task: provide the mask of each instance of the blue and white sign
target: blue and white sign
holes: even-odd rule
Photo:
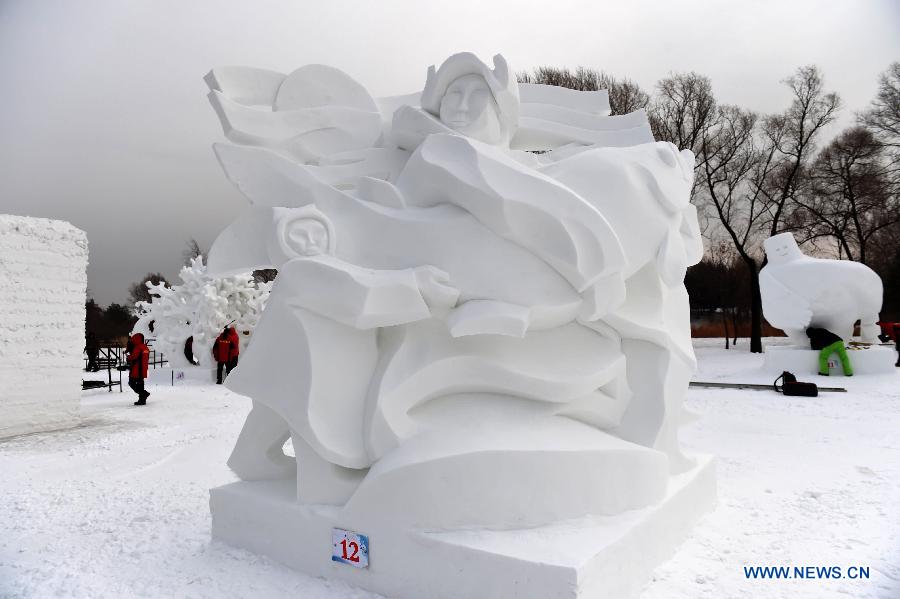
[[[359,568],[367,568],[369,563],[369,541],[368,537],[354,532],[336,528],[332,528],[332,561],[344,563]]]

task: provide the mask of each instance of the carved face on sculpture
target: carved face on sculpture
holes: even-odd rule
[[[328,232],[325,226],[320,220],[312,218],[293,221],[288,231],[290,247],[298,254],[304,256],[314,256],[327,252],[329,245],[329,237]]]
[[[764,247],[769,263],[774,265],[786,263],[804,256],[797,245],[796,241],[791,233],[781,233],[765,240]]]
[[[459,53],[448,58],[439,68],[429,67],[426,83],[420,98],[422,110],[440,120],[445,126],[466,136],[496,146],[508,146],[518,126],[520,102],[517,81],[502,56],[495,55],[493,70],[472,53]]]
[[[265,251],[267,264],[280,269],[286,262],[299,258],[313,257],[325,254],[334,255],[336,240],[334,225],[315,205],[306,205],[299,208],[280,208],[258,209],[258,213],[251,218],[262,222],[261,227],[266,233],[264,244],[265,248],[258,248],[257,252]],[[211,260],[215,258],[215,252],[211,252]]]
[[[465,135],[490,144],[499,144],[502,140],[502,133],[498,107],[491,90],[484,78],[477,74],[469,74],[458,78],[452,82],[441,100],[439,118],[448,127]]]

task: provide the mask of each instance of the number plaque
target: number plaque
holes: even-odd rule
[[[368,537],[354,532],[336,528],[332,528],[332,561],[344,563],[359,568],[367,568],[369,563],[369,541]]]

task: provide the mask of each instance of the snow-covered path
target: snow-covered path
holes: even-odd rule
[[[148,407],[133,407],[134,393],[86,392],[82,403],[83,427],[69,431],[20,437],[0,443],[0,471],[4,474],[0,492],[0,597],[70,597],[122,599],[132,597],[298,597],[313,599],[375,596],[346,585],[310,578],[250,553],[210,541],[209,488],[237,480],[224,464],[249,408],[249,400],[213,385],[194,385],[182,387],[152,386]]]
[[[305,599],[340,597],[374,598],[371,594],[341,584],[308,577],[247,552],[209,541],[208,489],[235,479],[224,464],[250,402],[213,385],[188,384],[177,387],[150,385],[152,395],[146,408],[132,407],[133,393],[85,392],[82,404],[83,426],[69,431],[17,437],[0,443],[0,597],[301,597]],[[851,393],[822,395],[818,398],[785,398],[768,392],[691,390],[687,406],[702,418],[684,429],[682,436],[686,448],[718,455],[719,507],[704,519],[670,562],[658,568],[642,599],[827,597],[900,598],[900,372],[890,376],[822,379],[823,383],[847,386]],[[698,342],[699,379],[771,383],[769,375],[758,372],[761,357],[748,354],[745,346],[725,353],[716,342]],[[869,566],[870,580],[746,580],[743,566],[771,566]]]

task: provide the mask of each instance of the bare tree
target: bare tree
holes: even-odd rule
[[[766,216],[766,202],[758,182],[767,178],[772,162],[772,147],[760,147],[757,135],[757,114],[732,106],[726,105],[718,108],[714,118],[704,130],[698,147],[700,165],[697,178],[696,195],[702,208],[713,212],[718,219],[721,228],[719,232],[729,240],[745,270],[748,285],[751,327],[750,343],[752,352],[762,352],[762,307],[759,289],[759,271],[761,267],[761,258],[758,250],[761,226]]]
[[[148,273],[140,281],[136,282],[129,286],[129,302],[132,307],[139,301],[151,302],[152,298],[146,285],[148,281],[154,284],[164,283],[168,286],[168,282],[161,273]]]
[[[900,192],[900,61],[891,64],[880,77],[877,93],[869,108],[858,116],[859,122],[873,133],[886,152],[889,192],[893,202],[897,202],[897,197]],[[888,318],[900,319],[900,226],[890,226],[881,230],[871,243],[871,249],[867,251],[866,259],[883,278],[885,286],[885,300],[884,311]]]
[[[542,66],[534,68],[533,73],[521,72],[517,74],[517,79],[519,83],[531,83],[563,87],[571,89],[591,91],[598,89],[597,84],[590,81],[580,81],[570,69],[550,66]]]
[[[767,143],[774,151],[773,157],[775,161],[764,179],[759,180],[760,192],[766,199],[768,215],[768,231],[770,236],[781,232],[786,210],[797,197],[802,186],[808,182],[805,178],[806,170],[815,150],[815,143],[823,128],[833,121],[841,104],[839,96],[833,92],[825,92],[823,80],[818,67],[810,65],[800,68],[783,82],[792,90],[792,103],[785,112],[767,117],[764,121],[762,131]]]
[[[891,148],[896,151],[900,151],[900,62],[894,62],[889,67],[880,77],[876,98],[871,103],[870,108],[858,116],[860,124],[872,131],[880,143]]]
[[[888,161],[888,181],[892,187],[892,194],[900,193],[900,62],[895,62],[880,76],[878,89],[876,96],[871,103],[869,109],[858,115],[858,122],[872,132],[876,140],[885,150],[885,157]]]
[[[709,78],[694,72],[672,74],[657,83],[657,95],[649,107],[654,136],[658,140],[671,142],[680,149],[688,149],[697,154],[707,129],[711,126],[716,116],[716,102]]]
[[[182,254],[183,261],[185,266],[189,266],[192,260],[198,257],[202,257],[204,262],[206,262],[206,254],[202,249],[196,239],[192,238],[186,243],[186,247],[183,251]]]
[[[889,181],[889,167],[884,159],[884,146],[878,142],[870,130],[857,126],[844,131],[820,152],[810,171],[811,190],[796,199],[799,208],[797,217],[805,226],[809,238],[826,237],[834,240],[841,254],[852,260],[868,263],[870,257],[869,248],[876,236],[884,229],[900,223],[900,204],[896,195],[891,192]]]
[[[605,73],[601,73],[601,89],[608,89],[609,101],[612,115],[623,115],[641,109],[645,109],[649,106],[650,97],[637,83],[630,79],[626,78],[619,79]]]

